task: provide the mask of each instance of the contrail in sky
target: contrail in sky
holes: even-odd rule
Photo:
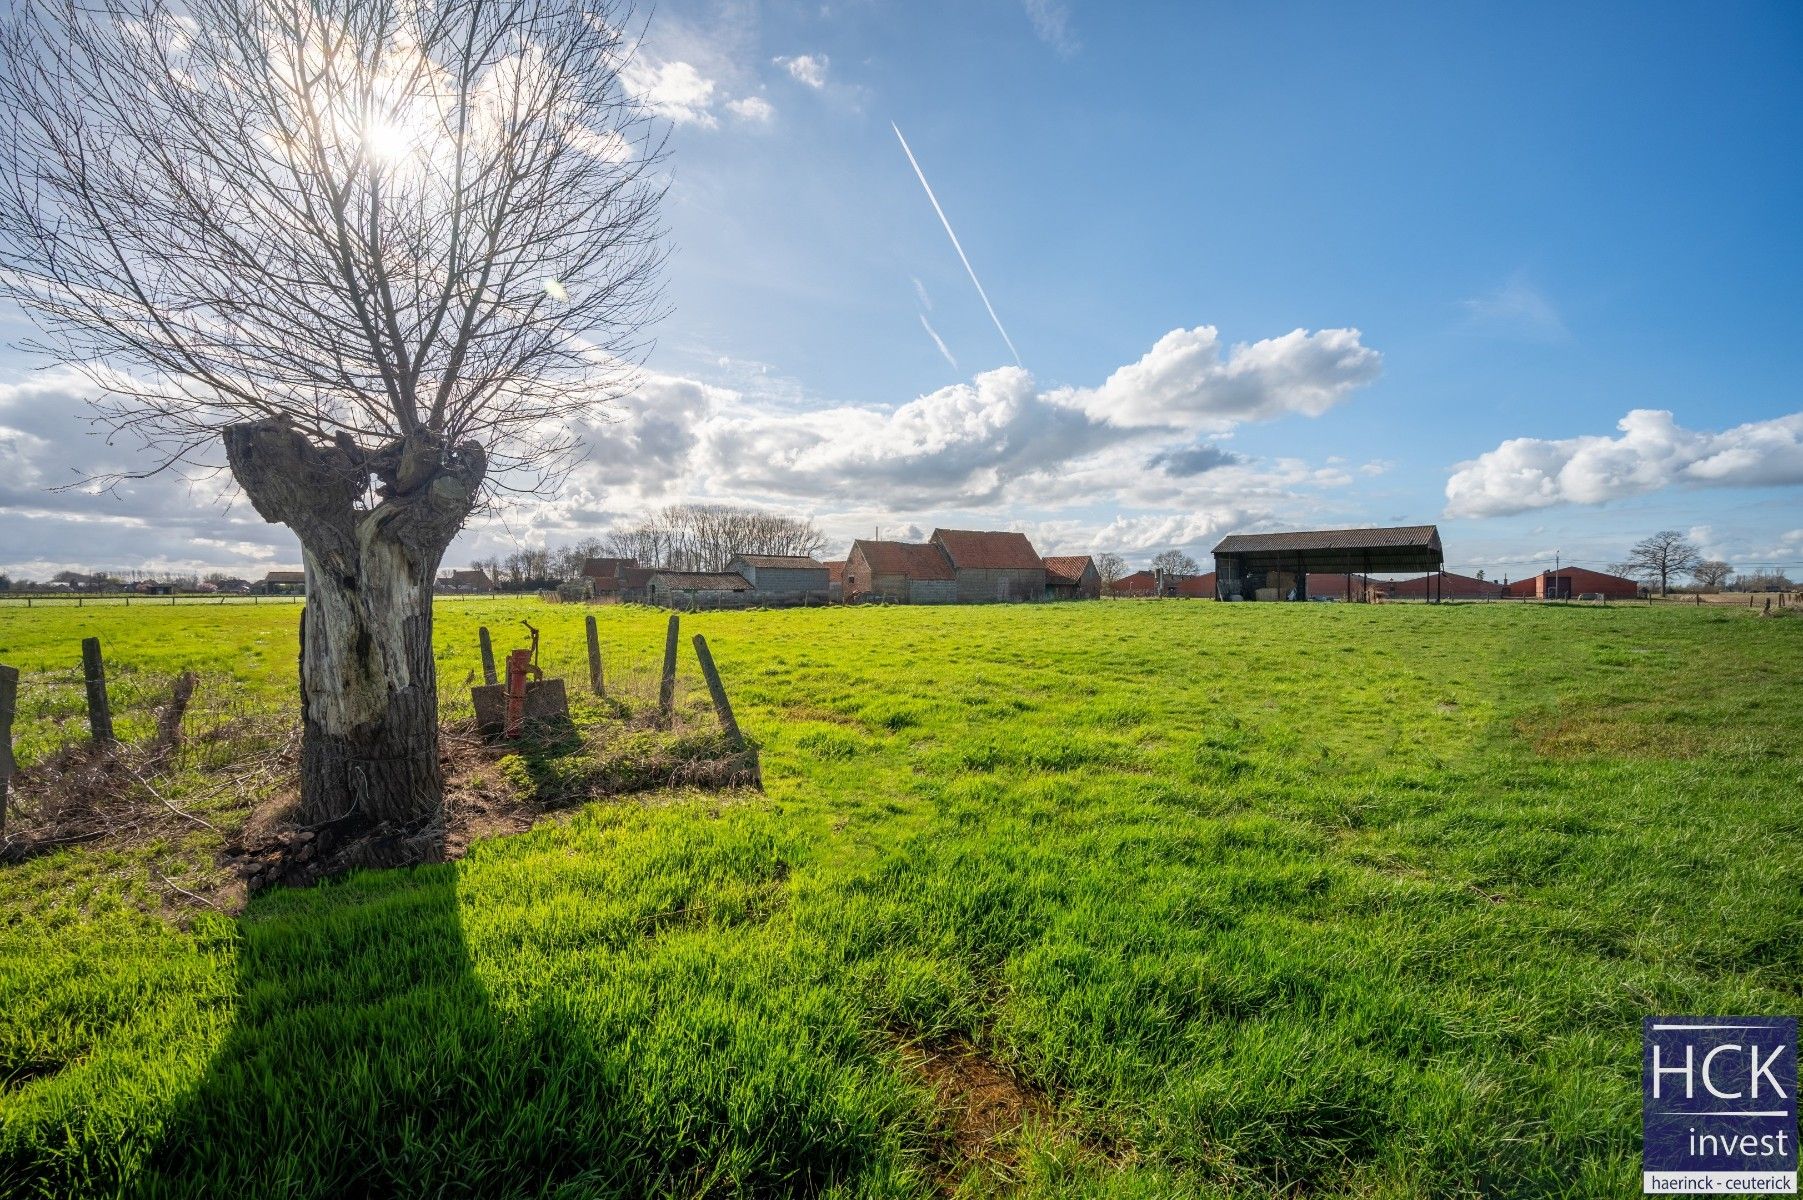
[[[941,353],[954,370],[958,369],[958,364],[942,339],[928,321],[924,313],[918,314],[922,324]]]
[[[892,121],[892,127],[941,222],[986,307],[995,325],[1014,357],[1017,365],[1021,365],[1020,356],[997,314],[923,172],[898,126]]]

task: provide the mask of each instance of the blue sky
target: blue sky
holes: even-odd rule
[[[925,534],[934,524],[1025,528],[1046,551],[1201,552],[1233,530],[1439,521],[1452,566],[1518,576],[1552,557],[1604,565],[1653,529],[1689,529],[1708,552],[1747,565],[1803,562],[1803,10],[1793,5],[1169,5],[1036,2],[756,4],[662,0],[629,81],[670,123],[668,302],[645,388],[593,436],[596,453],[561,496],[476,523],[450,560],[505,551],[512,539],[566,541],[671,499],[731,499],[810,513],[840,546],[852,536]],[[178,541],[115,536],[119,517],[163,501],[74,496],[43,504],[16,486],[0,502],[39,530],[0,549],[0,564],[117,563],[133,546],[167,563],[295,563],[293,541],[243,508],[202,518]],[[17,415],[54,402],[17,355],[0,363],[0,423],[30,441],[34,479],[83,450]],[[904,133],[1015,346],[1018,368],[905,157],[891,123]]]

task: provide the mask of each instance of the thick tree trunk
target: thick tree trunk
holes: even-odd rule
[[[308,586],[301,641],[302,752],[300,822],[317,823],[349,817],[414,826],[437,817],[442,798],[432,633],[432,584],[445,549],[467,516],[486,464],[480,448],[466,443],[452,451],[420,434],[370,453],[344,441],[323,448],[281,421],[231,426],[224,435],[233,473],[261,515],[294,529],[302,544]],[[379,502],[369,503],[371,478],[381,481]]]

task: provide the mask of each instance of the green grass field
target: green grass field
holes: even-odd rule
[[[206,873],[218,837],[200,828],[125,851],[97,841],[0,869],[0,1196],[874,1196],[1626,1196],[1639,1192],[1639,1024],[1645,1014],[1798,1013],[1803,999],[1803,622],[1730,611],[1638,607],[1247,605],[1165,602],[995,608],[842,609],[697,616],[762,756],[766,793],[662,794],[599,801],[521,835],[478,842],[461,861],[260,894],[238,917],[186,905],[158,882]],[[81,732],[78,639],[103,637],[125,734],[148,732],[147,708],[184,666],[204,673],[196,728],[232,721],[236,746],[283,738],[294,688],[293,608],[0,611],[0,659],[27,672],[18,747],[29,764]],[[526,616],[546,630],[547,657],[581,680],[581,609],[483,600],[440,607],[439,640],[447,715],[458,711],[480,621],[501,632]],[[225,829],[241,810],[226,749],[189,758],[171,797]],[[661,613],[598,609],[609,658],[636,687],[659,649]]]

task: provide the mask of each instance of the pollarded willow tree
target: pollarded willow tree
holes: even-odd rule
[[[484,495],[495,487],[542,487],[572,460],[575,421],[629,388],[656,300],[660,145],[618,78],[629,52],[620,11],[598,0],[19,0],[0,30],[0,99],[12,115],[0,135],[0,286],[37,318],[40,350],[84,367],[98,383],[97,419],[146,445],[145,474],[203,464],[218,450],[258,514],[298,535],[308,577],[301,654],[303,819],[430,820],[441,805],[431,587],[445,549]]]

